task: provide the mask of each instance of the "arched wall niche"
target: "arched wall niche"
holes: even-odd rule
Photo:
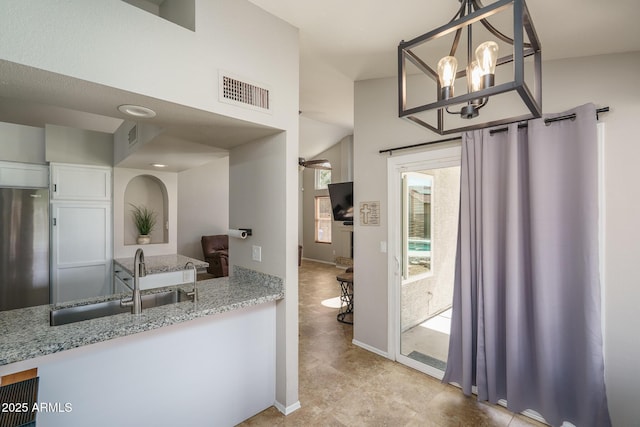
[[[124,195],[124,245],[137,245],[138,232],[133,222],[132,213],[133,205],[140,207],[146,207],[152,210],[156,213],[157,220],[156,225],[151,234],[151,244],[169,243],[169,232],[168,228],[169,220],[169,214],[167,188],[163,182],[155,176],[142,174],[133,177],[127,184]]]

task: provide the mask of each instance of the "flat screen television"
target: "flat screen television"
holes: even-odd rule
[[[332,207],[333,217],[334,221],[342,221],[348,224],[353,224],[354,213],[353,198],[353,182],[344,182],[342,183],[328,184],[329,195]]]

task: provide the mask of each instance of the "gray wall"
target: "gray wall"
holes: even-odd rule
[[[640,213],[640,192],[637,185],[637,162],[640,157],[640,146],[635,125],[640,114],[640,87],[635,83],[640,72],[640,52],[550,61],[543,62],[543,103],[545,112],[560,112],[588,102],[611,107],[611,112],[600,115],[600,122],[605,124],[604,180],[605,212],[604,223],[604,328],[605,372],[609,405],[614,425],[634,425],[640,417],[640,407],[637,403],[637,393],[640,375],[636,362],[640,359],[640,335],[629,331],[630,320],[637,317],[640,290],[637,277],[637,255],[640,251],[640,228],[636,226]],[[355,227],[355,280],[358,303],[354,327],[354,342],[385,354],[390,350],[388,339],[388,256],[379,250],[380,241],[387,241],[387,194],[386,173],[370,173],[386,170],[386,159],[377,152],[381,149],[439,139],[437,135],[397,117],[397,79],[391,78],[356,82],[355,93],[354,166],[356,203],[361,200],[381,200],[382,227]],[[367,283],[361,289],[356,283]],[[358,268],[358,264],[366,265],[366,269]]]
[[[166,187],[162,181],[156,177],[149,175],[138,175],[129,181],[124,192],[124,245],[137,245],[137,238],[139,234],[132,217],[133,205],[141,208],[145,207],[156,213],[156,224],[150,235],[152,244],[164,243],[168,243],[169,237],[167,226],[168,220],[168,197]]]
[[[303,213],[302,217],[303,225],[303,254],[304,258],[333,263],[336,256],[346,256],[340,252],[349,238],[349,234],[341,231],[342,223],[332,221],[332,244],[315,242],[315,197],[329,194],[327,189],[315,190],[315,169],[305,168],[302,172],[302,205]],[[349,173],[351,168],[348,164],[351,160],[349,146],[352,140],[352,136],[347,136],[328,149],[313,158],[329,160],[332,166],[332,183],[346,182],[351,180]]]
[[[178,253],[187,256],[203,260],[203,254],[200,241],[203,235],[227,234],[229,226],[229,158],[225,157],[213,161],[202,166],[178,173]]]
[[[229,179],[230,183],[229,204],[229,227],[234,228],[252,228],[253,235],[244,240],[229,239],[229,260],[231,272],[236,265],[284,278],[286,298],[277,303],[277,335],[276,344],[277,358],[276,373],[277,377],[276,404],[282,412],[286,412],[298,406],[298,279],[297,275],[298,217],[298,171],[297,128],[290,132],[285,132],[238,146],[231,150],[229,160]],[[260,246],[262,254],[262,261],[252,261],[252,246]],[[297,117],[292,117],[292,127],[297,123]]]
[[[44,164],[51,162],[106,166],[113,166],[113,135],[106,133],[53,125],[46,125],[45,129],[34,127],[0,122],[0,160],[29,163]]]
[[[0,160],[28,163],[45,164],[45,134],[44,129],[35,127],[18,125],[9,123],[0,122]]]
[[[46,162],[70,163],[105,166],[113,166],[113,135],[108,133],[99,132],[53,125],[45,125],[45,132],[46,156]]]

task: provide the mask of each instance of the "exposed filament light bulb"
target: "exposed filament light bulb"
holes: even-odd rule
[[[475,56],[482,71],[482,75],[495,74],[495,70],[497,62],[498,50],[498,44],[492,41],[488,41],[479,45],[475,52]]]
[[[495,69],[497,64],[498,52],[498,44],[492,41],[488,41],[479,45],[475,52],[476,58],[481,71],[482,81],[482,88],[486,88],[494,86],[495,78]]]
[[[477,59],[476,61],[472,61],[468,68],[467,75],[468,81],[468,85],[470,92],[475,92],[482,89],[482,71],[479,65]]]
[[[441,87],[441,99],[447,99],[453,96],[454,83],[458,64],[456,58],[452,56],[448,56],[441,58],[437,65],[437,70]]]

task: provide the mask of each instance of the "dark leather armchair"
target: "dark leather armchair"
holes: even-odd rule
[[[204,260],[209,263],[207,270],[208,273],[212,274],[216,277],[228,276],[228,235],[213,235],[209,236],[202,236],[201,241],[204,256]]]

